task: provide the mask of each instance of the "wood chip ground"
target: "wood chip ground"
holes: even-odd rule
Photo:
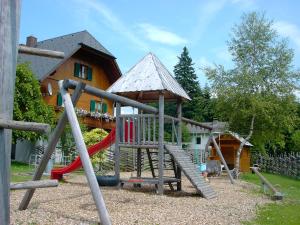
[[[147,185],[140,189],[133,189],[132,185],[127,185],[122,189],[118,190],[114,188],[101,188],[113,224],[132,225],[130,224],[153,225],[191,225],[196,224],[223,225],[230,225],[241,224],[241,221],[250,220],[255,216],[257,206],[270,202],[267,197],[257,193],[254,189],[260,188],[241,181],[232,186],[227,178],[214,178],[210,179],[210,184],[217,193],[218,197],[214,199],[207,200],[198,196],[196,191],[184,176],[183,181],[183,192],[170,192],[168,186],[165,187],[165,196],[160,196],[155,194],[155,186]],[[18,211],[18,206],[25,191],[11,191],[11,224],[41,225],[48,224],[99,224],[95,205],[85,178],[83,175],[75,175],[73,174],[66,177],[66,183],[60,183],[59,187],[55,188],[39,189],[34,196],[27,211]],[[130,173],[123,173],[121,177],[129,177]]]

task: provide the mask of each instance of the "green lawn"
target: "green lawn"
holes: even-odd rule
[[[263,173],[264,176],[280,191],[284,194],[284,200],[268,204],[257,209],[257,216],[255,220],[244,223],[247,224],[276,225],[276,224],[285,225],[300,225],[300,181],[286,177],[277,175]],[[242,175],[242,179],[249,182],[254,183],[259,185],[260,181],[257,175],[248,173]]]
[[[11,182],[19,182],[28,181],[32,179],[32,173],[34,172],[34,168],[33,167],[29,167],[29,165],[27,164],[16,162],[12,162],[11,165]]]

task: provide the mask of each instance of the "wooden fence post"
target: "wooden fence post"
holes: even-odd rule
[[[19,0],[0,0],[0,77],[0,117],[3,119],[11,120],[13,115],[13,111],[14,91],[16,71],[17,53],[19,33],[20,4]],[[12,130],[0,129],[0,225],[6,225],[10,224],[10,199],[9,195],[10,189],[10,162],[12,138]]]

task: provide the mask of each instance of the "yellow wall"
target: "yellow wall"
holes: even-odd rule
[[[81,57],[77,56],[78,57],[71,57],[59,67],[53,75],[49,76],[44,80],[42,82],[42,93],[46,93],[48,83],[51,83],[53,91],[52,96],[47,95],[43,97],[46,103],[50,105],[57,106],[57,93],[59,92],[58,87],[58,80],[69,79],[78,81],[82,81],[87,84],[91,86],[105,90],[111,85],[108,79],[109,75],[105,73],[102,67],[91,60],[86,60]],[[85,80],[74,76],[74,63],[78,63],[86,65],[92,68],[92,81]],[[83,93],[80,98],[76,106],[78,108],[86,109],[89,113],[90,109],[90,100],[94,100],[98,101],[102,100],[100,98]],[[103,99],[103,102],[107,104],[108,108],[108,113],[113,116],[113,102]],[[72,93],[72,90],[69,91]]]

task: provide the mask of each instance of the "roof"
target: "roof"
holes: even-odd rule
[[[197,126],[192,126],[191,124],[187,124],[187,127],[190,133],[197,133],[197,134],[214,132],[217,133],[221,133],[225,132],[228,127],[228,123],[226,122],[216,121],[212,121],[214,122],[205,122],[201,123],[201,124],[212,127],[212,131],[210,131],[207,129],[201,128]]]
[[[98,42],[88,31],[84,30],[84,31],[79,32],[57,37],[56,38],[48,39],[43,41],[37,42],[36,48],[46,49],[50,50],[61,51],[65,53],[65,59],[57,59],[45,57],[23,54],[19,54],[18,63],[30,62],[31,69],[36,76],[38,80],[43,80],[49,75],[60,65],[67,59],[80,49],[85,46],[93,49],[104,55],[109,57],[114,60],[117,59],[113,55]]]
[[[126,73],[126,74],[118,79],[107,91],[127,96],[127,97],[146,100],[158,100],[157,94],[161,91],[166,91],[165,98],[168,99],[172,99],[181,98],[185,99],[190,100],[190,98],[183,88],[180,85],[157,57],[153,53],[149,53]],[[133,93],[138,94],[133,96]],[[139,94],[142,93],[142,95]]]
[[[243,137],[239,136],[240,135],[234,132],[229,131],[224,134],[228,133],[234,137],[234,138],[242,143],[245,139]],[[253,147],[253,146],[250,142],[246,141],[245,146],[248,146]]]

